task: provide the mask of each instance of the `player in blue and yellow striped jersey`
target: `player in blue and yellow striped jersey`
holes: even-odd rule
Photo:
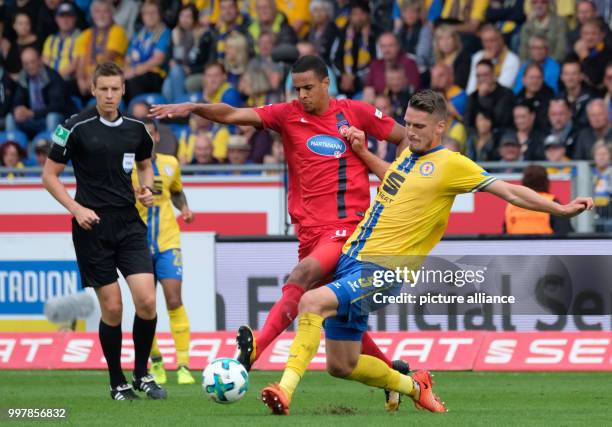
[[[349,139],[353,149],[382,181],[376,198],[364,218],[344,246],[342,256],[336,267],[334,282],[307,292],[301,297],[297,331],[281,381],[262,390],[262,400],[277,414],[288,414],[291,398],[308,365],[318,350],[322,325],[325,320],[327,368],[332,375],[410,396],[417,407],[434,412],[446,412],[445,406],[433,392],[430,373],[422,369],[411,376],[401,374],[377,359],[360,353],[361,338],[368,326],[368,313],[385,305],[383,298],[374,298],[378,294],[396,294],[403,284],[391,281],[377,288],[374,280],[386,272],[393,273],[397,262],[407,262],[413,270],[443,237],[455,196],[466,192],[487,191],[517,206],[561,216],[572,217],[593,206],[591,198],[578,198],[564,206],[542,197],[531,189],[497,180],[468,158],[444,148],[441,144],[447,121],[448,110],[443,96],[431,90],[424,90],[411,97],[405,117],[408,148],[390,165],[367,151],[365,133],[353,127],[349,128]]]
[[[180,230],[174,213],[173,206],[177,208],[187,223],[193,222],[194,216],[188,205],[182,186],[180,169],[178,161],[174,156],[157,153],[153,150],[154,187],[152,192],[154,196],[154,205],[148,208],[137,202],[137,207],[142,220],[147,224],[148,240],[153,260],[156,279],[162,284],[168,312],[171,332],[175,343],[178,367],[177,374],[179,384],[193,384],[195,381],[188,368],[189,360],[190,331],[189,320],[181,298],[182,276],[182,261],[180,245]],[[161,353],[155,338],[151,352],[152,363],[150,373],[155,376],[157,383],[164,384],[167,380]],[[145,124],[156,146],[159,141],[159,134],[154,120],[146,119]],[[135,187],[137,182],[133,173],[132,178]]]

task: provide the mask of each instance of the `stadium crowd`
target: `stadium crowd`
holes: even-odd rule
[[[96,64],[110,59],[125,69],[126,87],[123,110],[137,117],[145,117],[151,103],[195,101],[228,103],[233,106],[258,106],[295,98],[287,65],[299,55],[315,54],[327,61],[331,95],[364,100],[401,123],[408,100],[415,90],[430,87],[444,94],[452,110],[444,145],[477,161],[594,160],[594,194],[599,208],[607,210],[610,204],[612,125],[612,0],[341,0],[334,2],[323,0],[111,0],[4,0],[0,9],[0,165],[15,168],[43,164],[54,129],[65,118],[92,105],[91,76]],[[280,163],[284,159],[279,135],[250,127],[223,126],[194,116],[186,123],[161,123],[159,152],[176,156],[183,165]],[[395,158],[395,146],[371,139],[368,148],[386,161]]]

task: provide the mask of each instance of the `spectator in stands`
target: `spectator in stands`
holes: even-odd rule
[[[547,86],[551,88],[555,94],[558,92],[558,83],[560,75],[560,65],[552,58],[548,54],[548,41],[545,37],[536,35],[531,37],[528,43],[528,59],[521,64],[514,86],[514,93],[519,93],[523,88],[523,77],[527,66],[534,64],[538,65],[542,71],[543,75],[543,79]]]
[[[480,112],[476,114],[475,127],[470,130],[466,144],[465,155],[476,162],[481,161],[489,161],[497,159],[497,151],[493,131],[492,120],[489,112]]]
[[[390,99],[392,107],[392,117],[400,123],[404,123],[404,115],[407,104],[414,91],[409,85],[403,67],[399,64],[394,64],[386,69],[384,78],[385,84],[385,89],[383,93]]]
[[[13,106],[13,114],[17,127],[24,132],[31,138],[36,134],[45,130],[52,132],[64,119],[65,115],[72,112],[70,108],[71,102],[67,94],[65,84],[61,76],[56,72],[42,63],[39,52],[33,48],[26,48],[22,53],[21,58],[23,69],[19,75],[15,92]]]
[[[242,103],[240,94],[234,87],[234,86],[227,82],[227,74],[223,65],[219,63],[211,63],[206,66],[202,79],[203,93],[203,101],[207,103],[225,103],[235,107],[240,107]]]
[[[468,94],[473,93],[476,89],[477,84],[476,79],[476,65],[483,59],[489,59],[494,65],[494,74],[499,84],[507,88],[512,88],[514,84],[520,65],[519,57],[508,49],[499,30],[492,25],[488,24],[481,29],[480,33],[483,49],[475,53],[472,57],[470,75],[466,90]]]
[[[524,7],[524,0],[502,0],[500,1],[490,1],[485,14],[486,21],[494,25],[501,30],[506,43],[513,51],[517,52],[520,39],[520,29],[525,20]]]
[[[548,111],[548,119],[551,127],[550,131],[562,141],[566,146],[568,155],[573,158],[573,152],[575,145],[576,130],[572,121],[572,115],[570,106],[565,99],[554,99],[550,101]]]
[[[422,73],[431,67],[434,63],[434,59],[432,49],[433,36],[431,26],[424,22],[421,17],[421,7],[419,2],[405,1],[401,5],[401,24],[397,32],[397,35],[400,41],[401,51],[415,56],[419,71]]]
[[[516,131],[516,135],[518,140],[521,145],[521,149],[522,159],[527,160],[544,160],[544,155],[543,142],[545,135],[540,131],[534,127],[535,121],[535,110],[532,103],[527,101],[521,104],[518,104],[514,107],[513,112],[514,127]]]
[[[225,55],[226,40],[232,32],[237,32],[245,36],[249,36],[248,27],[251,22],[248,16],[241,14],[238,5],[237,0],[221,0],[219,3],[219,19],[215,27],[216,31],[215,44],[216,57],[218,62],[223,62]]]
[[[567,148],[563,142],[554,134],[549,134],[544,140],[544,150],[545,160],[551,162],[568,162],[571,160],[567,155]],[[548,174],[551,175],[563,173],[564,174],[572,174],[573,168],[569,165],[564,167],[547,167],[546,169]]]
[[[246,97],[245,106],[252,107],[258,107],[274,103],[280,102],[280,97],[278,93],[273,90],[266,74],[261,68],[248,67],[242,76],[238,85],[238,89],[242,95]]]
[[[227,156],[227,143],[230,135],[228,127],[220,124],[211,122],[201,117],[195,115],[191,115],[189,121],[189,133],[181,134],[179,141],[179,146],[178,157],[180,162],[184,164],[190,163],[193,157],[194,153],[196,138],[197,134],[205,131],[211,140],[213,149],[212,156],[216,158],[219,162],[223,162]]]
[[[594,88],[599,90],[603,87],[602,82],[606,65],[612,58],[612,52],[609,47],[604,43],[605,35],[604,24],[599,18],[592,18],[582,24],[579,38],[574,45],[574,52],[581,61],[582,67],[586,82]]]
[[[495,76],[493,63],[487,59],[482,59],[476,66],[476,90],[469,97],[464,122],[469,127],[475,126],[475,117],[478,112],[487,112],[492,119],[494,134],[503,128],[508,128],[512,126],[512,110],[511,108],[514,104],[514,97],[512,91],[498,84]]]
[[[333,20],[334,12],[333,6],[331,2],[326,0],[315,0],[310,2],[311,25],[310,30],[306,36],[306,40],[312,43],[318,55],[328,64],[330,64],[330,52],[335,39],[340,36],[340,32]]]
[[[6,22],[13,22],[16,15],[20,13],[24,13],[28,15],[33,29],[37,28],[37,24],[38,14],[40,7],[40,0],[17,0],[13,1],[2,2],[5,6],[6,14]]]
[[[242,135],[230,135],[227,147],[227,165],[240,166],[253,163],[249,159],[251,149],[246,138]],[[249,175],[258,174],[258,172],[250,171],[235,171],[230,174],[239,175]]]
[[[277,165],[285,163],[284,148],[279,134],[273,132],[272,136],[273,140],[271,149],[270,154],[265,155],[263,161],[264,164],[270,164]],[[266,174],[274,174],[273,172],[269,172]]]
[[[190,164],[193,165],[207,165],[218,164],[218,162],[213,156],[213,146],[212,141],[208,132],[204,131],[198,131],[195,137],[193,152],[193,158]],[[196,174],[202,174],[201,172]]]
[[[5,130],[8,122],[12,124],[12,118],[7,117],[12,111],[13,103],[13,99],[15,91],[15,82],[7,73],[3,65],[4,60],[0,57],[0,130]]]
[[[502,134],[498,149],[500,160],[504,162],[516,162],[521,160],[521,146],[514,132],[509,131]],[[498,173],[520,173],[523,168],[514,167],[510,166],[502,170],[498,170]]]
[[[169,126],[162,123],[157,123],[157,129],[159,136],[159,140],[155,145],[155,150],[159,153],[171,155],[176,157],[178,149],[178,142],[176,137]],[[139,120],[143,120],[148,116],[150,105],[144,101],[134,102],[131,108],[131,115]]]
[[[611,201],[612,191],[612,175],[611,154],[612,146],[600,140],[593,147],[593,159],[595,164],[592,172],[594,180],[593,191],[593,196],[596,216],[595,221],[595,232],[612,232],[612,205]]]
[[[93,26],[81,33],[77,41],[76,52],[76,72],[78,89],[75,93],[86,99],[91,98],[91,79],[96,65],[106,61],[112,61],[123,67],[124,57],[128,47],[128,41],[124,29],[118,25],[113,23],[112,6],[107,0],[93,0],[90,9]]]
[[[136,23],[140,14],[140,2],[133,0],[111,0],[114,7],[113,18],[114,22],[125,30],[126,36],[130,41],[135,33]]]
[[[464,151],[465,145],[467,138],[467,133],[463,123],[463,118],[465,111],[468,98],[464,91],[458,86],[454,84],[453,72],[451,66],[441,63],[434,65],[431,71],[431,88],[442,93],[447,101],[449,110],[449,116],[445,135],[457,141],[460,145],[460,151]]]
[[[8,53],[10,49],[11,43],[7,37],[6,38],[6,34],[5,30],[7,29],[5,22],[0,19],[0,56],[4,64],[5,61],[8,55]]]
[[[126,91],[125,96],[126,102],[141,94],[161,92],[163,80],[167,74],[164,68],[170,46],[170,31],[162,21],[162,13],[159,2],[155,0],[146,0],[141,7],[141,16],[143,23],[143,27],[131,40],[126,57],[124,70]]]
[[[369,71],[370,64],[376,56],[376,36],[375,31],[370,21],[370,7],[368,2],[364,0],[352,0],[349,23],[338,38],[334,42],[330,56],[334,70],[339,79],[340,92],[350,97],[362,91],[365,79]]]
[[[300,58],[309,55],[318,55],[314,45],[309,41],[299,41],[297,47]],[[298,98],[293,87],[293,82],[292,75],[290,72],[287,76],[285,86],[285,96],[286,102]],[[328,92],[334,98],[338,93],[338,89],[336,77],[332,68],[327,64],[328,77],[330,81]]]
[[[442,25],[435,30],[434,34],[433,49],[435,62],[438,63],[442,62],[453,67],[455,82],[457,85],[464,89],[466,88],[470,73],[471,60],[471,56],[462,46],[459,34],[453,27],[446,25]]]
[[[34,152],[37,166],[43,167],[45,163],[48,156],[49,150],[51,145],[51,141],[44,139],[40,139],[35,142],[34,148]]]
[[[17,143],[9,140],[0,145],[0,166],[8,168],[23,169],[24,167],[23,161],[27,156],[26,151]],[[23,176],[23,174],[14,172],[8,172],[6,173],[1,173],[0,177],[9,179],[9,181],[18,176]]]
[[[396,157],[396,153],[397,145],[389,143],[385,140],[376,140],[375,138],[368,136],[368,143],[370,151],[374,152],[378,157],[388,162],[393,162]],[[393,116],[393,107],[388,96],[384,95],[377,95],[374,100],[374,106],[385,115],[391,117]]]
[[[604,76],[604,86],[606,91],[603,99],[605,103],[608,107],[608,114],[611,121],[612,121],[612,62],[606,66]]]
[[[228,82],[236,86],[247,67],[249,60],[249,54],[248,41],[246,37],[238,32],[234,32],[229,35],[225,41],[225,54],[223,62],[226,70],[227,70]]]
[[[272,137],[267,129],[258,129],[252,126],[239,126],[239,134],[245,137],[251,150],[248,158],[248,162],[262,164],[265,156],[270,153],[272,145]]]
[[[58,28],[57,24],[54,18],[57,10],[63,0],[44,0],[40,5],[38,9],[37,25],[34,31],[40,41],[45,41],[48,36],[57,32]]]
[[[277,2],[278,10],[286,16],[289,24],[299,39],[303,39],[308,31],[311,18],[309,8],[310,0],[294,0],[290,2],[286,1]]]
[[[281,65],[273,61],[272,56],[272,50],[274,46],[274,34],[268,31],[263,31],[260,35],[257,41],[258,55],[250,60],[248,67],[255,67],[263,69],[267,76],[274,90],[280,89],[281,87],[283,77],[283,69]]]
[[[413,94],[421,85],[419,71],[416,62],[401,51],[399,40],[395,34],[391,32],[384,32],[378,39],[378,48],[381,53],[382,58],[374,60],[370,64],[365,85],[374,88],[376,94],[381,94],[385,89],[385,74],[392,66],[396,65],[400,66],[406,79],[409,91]]]
[[[190,67],[191,59],[197,56],[200,43],[200,39],[205,31],[197,25],[197,18],[198,14],[197,10],[193,4],[189,4],[180,9],[177,26],[171,32],[170,58],[169,65],[169,72],[162,85],[162,93],[168,102],[175,102],[178,97],[186,93],[185,85],[185,80],[192,72],[192,68]],[[222,1],[221,4],[228,3],[228,1]]]
[[[511,234],[565,234],[572,231],[571,223],[568,218],[558,217],[547,213],[532,211],[508,204],[505,212],[503,228],[504,233]],[[542,196],[552,201],[559,202],[554,195],[549,192],[549,181],[547,172],[544,167],[537,165],[531,165],[526,167],[523,172],[522,185],[532,189]]]
[[[336,0],[335,5],[335,14],[336,18],[335,18],[334,22],[339,29],[340,30],[344,30],[348,24],[350,17],[351,8],[351,4],[349,0]]]
[[[522,61],[528,59],[528,44],[532,36],[537,35],[545,37],[548,41],[550,47],[549,51],[551,57],[557,61],[562,61],[566,55],[567,45],[567,34],[568,28],[565,20],[556,14],[550,4],[549,0],[531,0],[532,11],[527,21],[521,29],[519,55]]]
[[[11,44],[6,56],[6,70],[12,77],[16,79],[17,75],[22,69],[21,56],[22,52],[28,48],[33,48],[39,52],[41,51],[44,40],[39,40],[37,36],[33,33],[32,22],[30,16],[25,13],[17,13],[14,18],[13,23],[13,28],[16,34],[16,40]]]
[[[574,160],[590,160],[592,157],[592,148],[596,141],[603,140],[607,143],[612,144],[612,126],[609,118],[607,106],[602,99],[593,99],[588,105],[586,109],[589,123],[590,126],[583,128],[578,134],[576,138],[575,148],[572,154]]]
[[[578,0],[576,3],[576,16],[577,22],[575,28],[568,32],[567,42],[568,50],[572,51],[581,34],[581,28],[584,23],[594,18],[602,19],[595,4],[597,3],[590,0]],[[612,33],[609,28],[605,28],[605,41],[606,46],[612,46]],[[611,4],[610,0],[602,0],[609,3],[608,9]],[[605,22],[609,22],[604,20],[603,20]]]
[[[572,111],[572,120],[577,131],[588,126],[588,121],[586,111],[586,106],[594,97],[593,93],[589,87],[584,83],[584,78],[582,70],[582,66],[578,59],[574,56],[570,56],[563,62],[561,72],[561,78],[564,88],[560,91],[559,96],[567,101]]]
[[[76,65],[74,60],[76,49],[76,42],[80,32],[76,27],[77,17],[75,6],[71,3],[67,2],[61,4],[57,9],[55,13],[55,19],[59,31],[55,34],[49,35],[44,44],[42,61],[48,66],[60,74],[65,81],[73,80],[76,75]]]
[[[535,120],[535,127],[542,131],[547,132],[549,128],[548,115],[548,107],[550,102],[554,97],[554,93],[544,82],[542,71],[539,65],[532,63],[525,70],[523,77],[524,86],[520,92],[516,95],[516,103],[530,102],[535,110],[536,117]]]
[[[445,0],[443,5],[440,17],[440,21],[451,25],[461,34],[462,42],[469,52],[475,52],[478,46],[477,33],[479,29],[485,20],[485,14],[487,6],[487,0],[475,0],[471,1],[459,0]]]
[[[293,29],[289,24],[286,15],[279,11],[278,12],[275,0],[255,0],[255,8],[257,18],[253,20],[249,26],[248,31],[253,40],[258,40],[262,31],[268,31],[275,35],[275,45],[286,44],[290,44],[294,45],[297,41],[297,37]]]

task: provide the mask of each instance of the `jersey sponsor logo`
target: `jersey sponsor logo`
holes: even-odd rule
[[[310,123],[303,117],[301,117],[299,121],[302,123],[306,124]]]
[[[64,147],[70,134],[70,131],[62,126],[63,125],[58,125],[54,132],[52,136],[52,141],[58,145]]]
[[[382,119],[382,113],[378,108],[377,110],[376,108],[374,116],[375,115],[378,119]]]
[[[427,161],[422,164],[419,169],[421,175],[425,176],[429,176],[434,172],[435,168],[434,163],[430,161]]]
[[[132,170],[134,165],[135,157],[135,153],[124,153],[122,165],[125,172],[126,173],[131,173]]]
[[[307,148],[314,153],[322,156],[331,157],[339,157],[346,152],[346,144],[341,139],[327,135],[323,135],[319,134],[312,137],[307,140]]]

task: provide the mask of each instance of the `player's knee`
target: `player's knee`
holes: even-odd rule
[[[310,264],[301,262],[292,271],[288,277],[287,282],[300,286],[306,290],[311,289],[317,282],[316,278],[317,274],[314,267]]]
[[[140,299],[136,304],[136,311],[139,317],[146,319],[151,319],[155,317],[156,313],[156,300],[155,295],[150,295],[152,296],[147,296]]]
[[[343,361],[337,361],[332,359],[327,361],[327,370],[329,374],[335,377],[342,378],[346,378],[350,376],[354,369],[354,366],[348,364]]]
[[[299,313],[309,313],[320,314],[322,310],[321,299],[317,297],[316,292],[307,292],[300,298],[299,309]]]
[[[168,310],[175,310],[181,306],[182,304],[182,300],[180,294],[178,295],[169,295],[166,299],[166,305]]]
[[[114,325],[121,323],[122,317],[122,303],[119,299],[118,301],[109,301],[105,302],[104,307],[102,307],[102,311],[103,319],[107,324]]]

